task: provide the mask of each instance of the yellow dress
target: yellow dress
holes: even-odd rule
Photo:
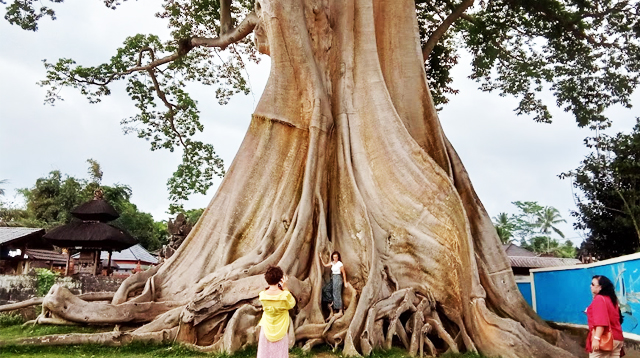
[[[261,326],[265,336],[270,342],[275,342],[280,340],[287,334],[289,325],[289,315],[288,310],[292,309],[296,303],[295,299],[287,289],[276,295],[269,295],[264,291],[260,292],[259,297],[263,307],[263,315],[258,325]]]

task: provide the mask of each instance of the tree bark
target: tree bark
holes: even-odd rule
[[[568,357],[584,355],[581,350],[535,315],[520,295],[498,237],[459,158],[444,135],[430,95],[423,64],[413,0],[258,0],[255,11],[259,22],[255,32],[259,50],[271,56],[271,74],[242,145],[217,193],[179,250],[157,270],[137,274],[125,281],[109,306],[84,302],[55,287],[45,300],[46,315],[76,322],[149,322],[136,332],[142,337],[159,332],[174,332],[177,340],[212,350],[232,351],[254,342],[260,306],[257,296],[266,284],[261,277],[268,265],[279,265],[291,278],[291,290],[298,301],[290,337],[306,349],[322,342],[342,347],[347,355],[367,354],[376,348],[388,348],[396,336],[411,353],[477,350],[485,354],[506,357]],[[326,323],[320,300],[324,272],[318,255],[340,250],[351,287],[344,290],[345,314]]]

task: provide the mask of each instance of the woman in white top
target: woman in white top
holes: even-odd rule
[[[346,274],[343,263],[341,261],[341,256],[338,251],[334,251],[331,256],[332,261],[326,264],[320,255],[320,259],[324,267],[331,267],[332,275],[331,273],[331,278],[327,284],[323,287],[322,296],[322,301],[328,303],[331,314],[336,310],[338,317],[343,315],[342,292],[342,288],[349,286],[346,278]]]

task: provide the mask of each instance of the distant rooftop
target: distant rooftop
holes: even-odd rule
[[[30,248],[51,248],[53,247],[42,240],[45,230],[41,228],[10,227],[0,227],[0,246],[6,245],[15,246],[26,246]]]
[[[508,243],[510,244],[503,244],[503,248],[505,252],[509,257],[516,256],[523,257],[521,256],[530,257],[538,257],[535,253],[525,249],[519,246],[512,243]]]
[[[581,264],[581,260],[570,258],[545,257],[537,256],[536,254],[517,245],[511,243],[509,244],[504,244],[503,249],[509,258],[511,267],[534,268],[552,267],[561,266],[568,266]]]
[[[139,261],[142,263],[153,264],[157,264],[158,260],[139,244],[136,244],[127,249],[118,252],[114,251],[112,254],[112,261]],[[102,251],[100,258],[102,260],[108,260],[108,251]],[[80,254],[75,254],[71,256],[74,258],[78,258]],[[123,264],[118,264],[122,267]]]
[[[49,250],[45,250],[27,249],[26,252],[27,257],[30,258],[43,261],[50,261],[58,263],[66,264],[67,260],[67,255],[62,253],[57,253],[59,252]]]

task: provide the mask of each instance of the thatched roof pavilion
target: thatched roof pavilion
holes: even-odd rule
[[[92,221],[107,222],[115,220],[120,216],[114,208],[100,195],[93,198],[94,199],[80,205],[70,212],[75,217],[82,220]]]
[[[136,239],[123,229],[107,223],[118,218],[119,214],[109,203],[104,200],[102,191],[98,189],[95,193],[94,199],[75,208],[71,213],[76,218],[68,224],[57,227],[46,233],[43,238],[53,245],[68,249],[70,256],[72,251],[81,252],[81,256],[85,259],[91,256],[93,274],[98,273],[99,253],[103,250],[108,251],[111,258],[111,252],[124,250],[138,243]]]
[[[48,232],[44,237],[47,241],[58,247],[77,249],[93,249],[119,251],[126,249],[138,243],[139,242],[124,230],[108,224],[96,221],[85,221],[75,220],[66,225],[60,226]]]

